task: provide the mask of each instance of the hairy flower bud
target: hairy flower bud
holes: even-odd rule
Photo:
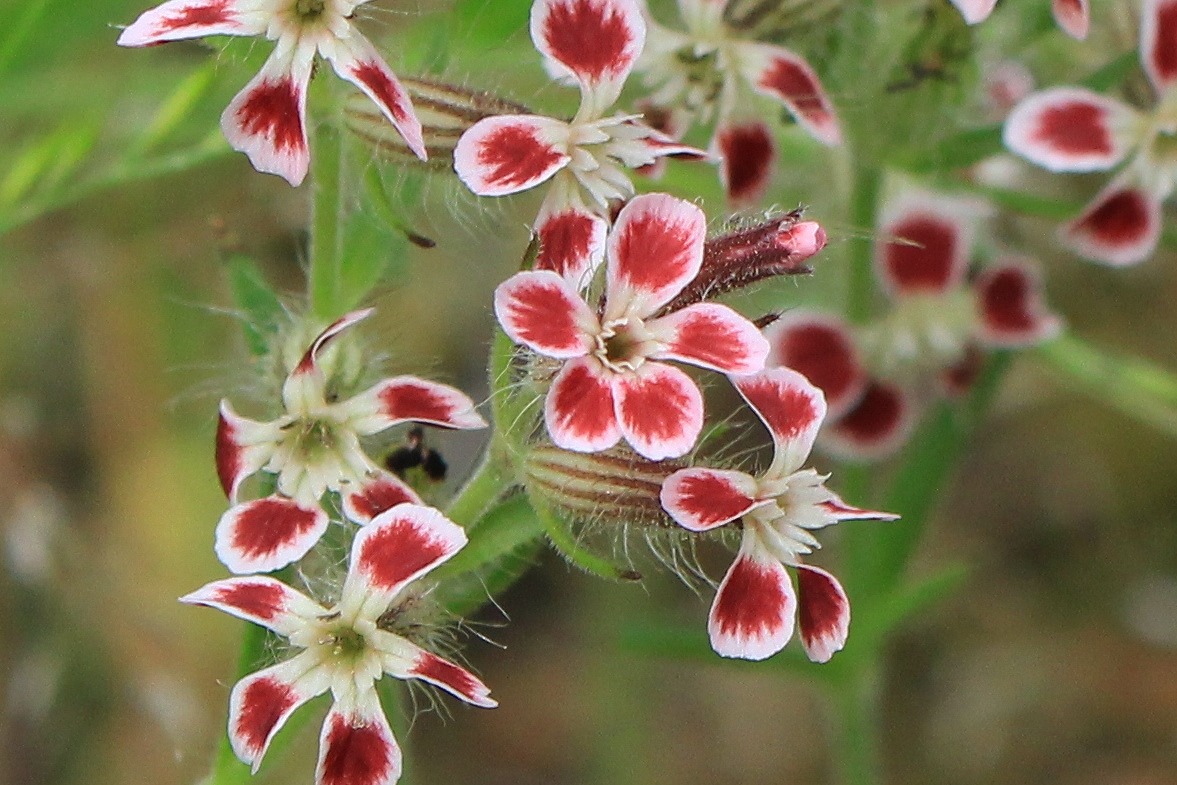
[[[660,498],[662,482],[675,471],[684,468],[685,464],[677,461],[649,461],[627,449],[617,448],[597,453],[580,453],[561,449],[552,445],[540,445],[531,450],[523,462],[523,471],[528,492],[539,496],[566,519],[658,527],[673,526],[672,522],[663,510]]]
[[[495,115],[512,114],[529,114],[530,110],[523,105],[505,100],[485,91],[475,90],[421,78],[402,78],[401,83],[409,94],[422,125],[423,139],[430,158],[425,162],[420,161],[371,102],[358,95],[350,97],[345,108],[345,122],[348,129],[371,146],[377,154],[401,162],[414,162],[434,169],[451,170],[454,147],[462,134],[478,121]]]
[[[705,244],[702,266],[698,275],[666,309],[672,311],[778,275],[806,274],[812,271],[805,262],[825,247],[827,239],[825,231],[816,222],[800,220],[804,212],[799,208],[779,217],[736,229],[709,240]]]

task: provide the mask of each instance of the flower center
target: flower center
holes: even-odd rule
[[[296,0],[296,13],[303,22],[313,22],[322,16],[325,11],[326,0]]]
[[[901,297],[889,315],[866,337],[865,348],[877,371],[890,378],[918,377],[930,372],[938,372],[957,363],[962,359],[976,323],[976,314],[971,292],[966,288],[945,294],[912,294]]]
[[[640,320],[624,318],[604,323],[601,333],[596,337],[597,348],[594,354],[606,367],[617,373],[632,372],[641,367],[652,350],[651,341],[643,335],[644,330]]]
[[[336,451],[340,442],[336,429],[336,423],[327,419],[317,418],[309,418],[296,421],[291,424],[294,452],[302,457],[308,463],[327,453]]]

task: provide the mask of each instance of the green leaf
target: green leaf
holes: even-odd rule
[[[151,120],[137,137],[127,146],[126,157],[137,157],[157,146],[176,131],[191,114],[196,105],[209,94],[215,83],[219,62],[215,59],[210,59],[207,63],[184,79],[180,83],[164,101]]]
[[[4,73],[21,54],[29,48],[29,44],[36,39],[34,32],[37,26],[46,16],[51,0],[25,0],[21,5],[21,11],[14,21],[9,21],[3,34],[0,38],[0,74]]]
[[[1139,358],[1106,353],[1071,335],[1064,335],[1037,348],[1035,353],[1053,371],[1074,387],[1145,425],[1172,436],[1177,436],[1177,376]]]
[[[480,45],[501,46],[507,39],[528,29],[531,0],[457,0],[450,14],[454,41],[464,46],[477,50]]]
[[[236,305],[245,314],[243,327],[250,352],[256,356],[262,356],[270,349],[272,340],[279,330],[285,311],[278,297],[269,286],[253,260],[241,255],[234,255],[227,262],[230,288]]]
[[[55,132],[35,141],[19,154],[0,183],[0,207],[14,206],[32,193],[49,193],[72,173],[93,147],[97,137],[96,128],[71,121],[66,123]]]

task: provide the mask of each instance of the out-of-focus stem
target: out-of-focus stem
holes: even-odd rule
[[[879,726],[878,683],[875,666],[866,660],[859,660],[859,669],[835,693],[835,731],[837,742],[834,756],[838,774],[838,781],[847,785],[874,785],[882,780],[879,760],[880,745],[878,735]]]
[[[339,315],[342,215],[341,189],[342,139],[337,130],[322,123],[314,132],[313,146],[314,150],[311,187],[313,192],[310,250],[308,264],[308,293],[312,312],[322,319],[332,319]]]
[[[869,235],[875,225],[882,175],[878,168],[859,163],[855,165],[853,172],[852,190],[849,207],[849,222],[854,229],[866,235],[855,238],[849,246],[850,264],[847,297],[847,316],[854,323],[861,323],[870,317],[874,283],[871,264],[873,241]]]

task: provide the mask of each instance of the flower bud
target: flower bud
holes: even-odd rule
[[[778,275],[806,274],[812,270],[804,263],[826,246],[826,232],[814,221],[801,221],[802,209],[797,209],[777,218],[734,230],[707,241],[700,273],[665,310],[675,310]]]
[[[417,115],[422,124],[423,138],[429,157],[424,166],[448,171],[452,166],[452,151],[463,133],[478,121],[491,116],[506,114],[531,114],[527,107],[498,97],[488,92],[469,89],[427,79],[402,77],[400,81],[410,96]],[[371,146],[377,154],[401,162],[421,163],[375,104],[362,95],[350,96],[345,107],[345,123],[348,129]]]
[[[669,527],[674,525],[662,508],[660,497],[662,483],[673,472],[686,466],[680,461],[649,461],[627,449],[617,448],[598,453],[582,453],[569,451],[550,445],[540,445],[530,450],[523,463],[523,471],[528,492],[539,496],[565,519],[613,524],[632,524],[651,527]]]

